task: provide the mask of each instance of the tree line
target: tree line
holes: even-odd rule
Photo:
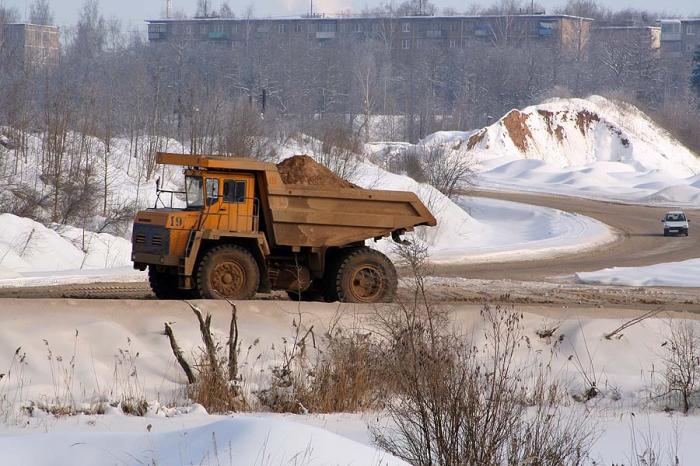
[[[415,141],[437,130],[467,130],[481,127],[512,109],[538,103],[551,96],[585,96],[595,93],[625,99],[644,108],[697,151],[700,147],[697,98],[700,87],[690,63],[668,62],[636,41],[593,41],[583,54],[565,54],[547,43],[513,44],[467,43],[463,48],[423,47],[400,57],[389,39],[376,38],[363,41],[322,44],[303,39],[284,41],[248,40],[242,47],[222,47],[211,43],[182,41],[149,44],[142,34],[126,31],[116,19],[105,19],[96,0],[86,0],[75,25],[62,31],[62,46],[58,62],[49,65],[13,67],[9,61],[0,59],[0,125],[12,132],[16,157],[27,156],[26,136],[30,133],[42,138],[40,175],[53,187],[48,209],[52,221],[74,221],[60,199],[68,184],[77,198],[94,197],[95,190],[103,191],[99,207],[105,217],[111,209],[105,167],[114,139],[126,140],[140,180],[153,178],[155,168],[154,153],[176,139],[192,152],[232,154],[261,158],[270,157],[275,142],[284,142],[298,133],[321,137],[342,131],[359,142],[374,138]],[[644,12],[611,12],[588,0],[573,0],[559,12],[611,20],[628,17],[639,23],[655,16]],[[53,15],[46,0],[35,0],[30,9],[30,21],[49,25]],[[530,5],[508,0],[480,12],[501,13],[529,11]],[[396,8],[364,12],[376,15],[407,14],[416,5],[407,2]],[[0,9],[0,21],[10,22],[20,19],[10,8]],[[430,2],[421,2],[426,14],[436,11]],[[2,174],[13,172],[6,162]],[[102,142],[91,147],[91,140]]]

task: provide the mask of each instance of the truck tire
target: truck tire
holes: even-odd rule
[[[192,290],[183,290],[179,289],[178,276],[175,274],[158,271],[155,266],[151,265],[148,269],[148,277],[150,286],[157,299],[162,300],[172,300],[191,299],[196,298],[196,291]]]
[[[394,265],[385,255],[378,251],[365,247],[350,249],[339,258],[335,279],[335,289],[339,301],[351,303],[387,303],[393,301],[397,288],[397,275]]]
[[[260,273],[258,265],[252,254],[245,248],[235,245],[228,244],[215,247],[206,252],[199,264],[197,271],[197,281],[199,293],[203,299],[225,299],[246,300],[254,297],[258,288],[260,280]]]

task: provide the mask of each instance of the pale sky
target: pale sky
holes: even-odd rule
[[[100,7],[105,17],[119,17],[125,24],[142,25],[144,19],[159,18],[164,10],[165,0],[100,0]],[[309,0],[229,0],[229,4],[237,15],[249,6],[253,5],[256,16],[277,16],[298,15],[309,11]],[[660,8],[658,0],[600,0],[600,3],[614,9],[628,8],[645,9],[653,11],[662,11],[669,14],[700,17],[700,2],[696,0],[666,0]],[[361,10],[367,6],[375,6],[386,2],[383,0],[314,0],[314,10],[331,14],[346,9]],[[52,7],[57,25],[62,26],[74,24],[84,0],[49,0]],[[497,0],[466,1],[462,0],[435,0],[434,2],[439,8],[450,7],[463,11],[475,4],[487,6],[497,2]],[[27,15],[32,0],[0,0],[0,5],[16,7],[22,15]],[[194,13],[197,0],[172,0],[173,9],[183,11],[190,15]],[[536,0],[550,11],[566,2],[566,0]],[[210,0],[216,9],[223,0]],[[401,0],[394,0],[394,4],[399,4]]]

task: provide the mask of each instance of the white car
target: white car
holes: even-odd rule
[[[684,212],[678,211],[674,211],[672,212],[668,212],[662,222],[664,226],[664,236],[677,235],[681,235],[688,236],[689,230],[689,222],[690,222]]]

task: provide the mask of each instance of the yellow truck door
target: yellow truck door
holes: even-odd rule
[[[203,229],[220,230],[236,232],[248,232],[257,231],[258,206],[254,196],[254,175],[240,174],[228,175],[222,176],[207,176],[204,183],[205,197],[205,206],[203,214]]]
[[[254,176],[246,174],[237,174],[233,176],[222,178],[222,204],[220,208],[222,214],[222,229],[239,232],[248,232],[257,231],[258,226],[257,223],[258,209],[254,195]]]

